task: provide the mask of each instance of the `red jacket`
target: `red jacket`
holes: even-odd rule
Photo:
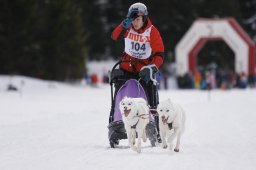
[[[124,54],[121,59],[122,60],[140,60],[147,64],[147,65],[154,64],[159,68],[162,64],[163,62],[164,46],[159,32],[152,24],[149,18],[147,20],[147,25],[143,28],[139,30],[137,30],[133,29],[138,33],[142,33],[147,29],[152,26],[151,32],[150,35],[150,45],[152,49],[152,53],[150,58],[146,59],[138,59],[131,56],[124,52]],[[129,32],[129,30],[134,26],[132,26],[126,30],[125,30],[121,24],[117,26],[112,33],[112,39],[115,40],[122,38],[125,38]],[[123,69],[130,72],[133,72],[133,68],[130,63],[123,63],[119,66]],[[134,63],[134,66],[136,70],[136,72],[139,72],[144,65],[143,65],[140,63]],[[125,31],[123,35],[123,37],[122,36],[123,31]]]

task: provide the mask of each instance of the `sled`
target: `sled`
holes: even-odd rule
[[[110,84],[111,88],[111,108],[109,118],[109,123],[108,128],[109,130],[108,135],[110,146],[111,148],[115,148],[119,143],[119,141],[123,139],[127,139],[127,136],[122,117],[121,113],[119,109],[119,103],[125,96],[129,97],[138,98],[143,98],[150,103],[155,106],[158,104],[158,100],[157,89],[156,84],[152,81],[150,84],[150,88],[152,88],[152,101],[149,101],[144,89],[141,84],[143,80],[140,79],[138,74],[132,74],[125,72],[117,67],[124,62],[134,63],[135,62],[139,62],[145,65],[143,62],[136,60],[119,60],[113,67],[109,75]],[[151,114],[150,117],[150,123],[146,127],[146,134],[148,139],[150,140],[151,146],[155,146],[157,141],[158,131],[157,129],[158,125],[158,117]],[[115,87],[115,92],[114,90]]]

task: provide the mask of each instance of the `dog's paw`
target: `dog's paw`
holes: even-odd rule
[[[179,152],[179,149],[175,148],[174,150],[175,152]]]
[[[141,148],[137,148],[137,153],[141,153]]]
[[[168,146],[163,144],[162,147],[164,149],[168,148],[166,147]]]
[[[148,138],[144,137],[142,138],[143,142],[146,142],[148,140],[146,139]]]
[[[136,146],[134,146],[130,148],[132,149],[132,150],[136,152],[138,152],[138,150]]]

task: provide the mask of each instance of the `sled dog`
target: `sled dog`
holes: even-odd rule
[[[159,116],[159,122],[160,136],[162,140],[162,146],[165,150],[167,147],[167,143],[168,141],[168,147],[171,151],[173,147],[172,143],[175,137],[177,136],[176,146],[175,146],[174,150],[175,152],[179,152],[180,148],[180,144],[181,134],[182,134],[184,130],[185,120],[185,113],[181,106],[172,102],[170,99],[160,102],[157,108],[157,112]],[[167,138],[167,142],[166,141]]]
[[[120,103],[119,102],[119,107],[123,118],[124,124],[127,134],[128,142],[131,149],[139,153],[141,152],[141,139],[143,139],[143,142],[146,142],[146,134],[145,130],[146,126],[149,122],[149,109],[147,105],[147,102],[142,98],[136,98],[124,97]],[[137,146],[135,146],[136,133],[137,131]]]

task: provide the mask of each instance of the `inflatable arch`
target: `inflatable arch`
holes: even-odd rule
[[[256,59],[255,58],[255,45],[253,41],[249,37],[240,26],[233,18],[228,18],[226,19],[197,19],[177,45],[175,49],[176,55],[177,75],[182,76],[190,71],[194,73],[197,65],[196,58],[200,50],[208,40],[222,39],[233,51],[235,55],[235,72],[239,74],[243,72],[247,74],[251,74],[254,72]]]

